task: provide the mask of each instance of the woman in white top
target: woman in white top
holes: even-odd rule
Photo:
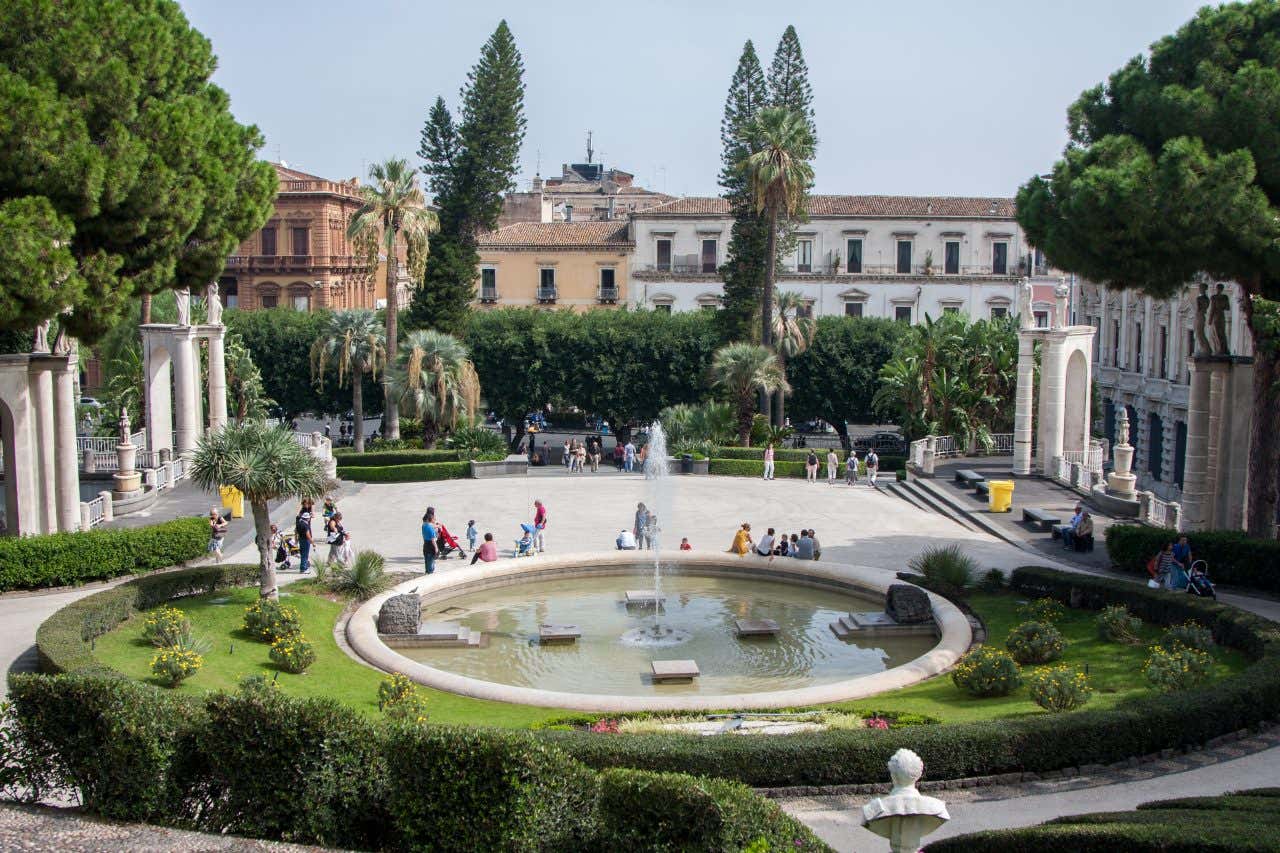
[[[837,473],[839,469],[840,463],[839,457],[835,449],[831,449],[827,456],[827,463],[828,483],[833,485],[836,483]]]

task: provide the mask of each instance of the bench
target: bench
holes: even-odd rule
[[[960,469],[955,474],[954,481],[966,486],[976,486],[976,483],[985,482],[985,477],[972,469]]]
[[[975,483],[974,488],[977,495],[985,497],[989,496],[989,484],[984,480]]]
[[[1027,507],[1023,509],[1022,516],[1023,521],[1038,527],[1043,531],[1051,531],[1053,526],[1062,524],[1062,519],[1058,516],[1048,511],[1036,508]]]
[[[675,660],[651,661],[652,677],[654,682],[663,683],[673,681],[691,681],[700,675],[699,668],[694,660]]]

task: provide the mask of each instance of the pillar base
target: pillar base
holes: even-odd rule
[[[134,471],[127,474],[118,474],[113,475],[113,483],[114,487],[113,492],[126,495],[133,493],[141,489],[142,483],[142,476],[141,472]]]

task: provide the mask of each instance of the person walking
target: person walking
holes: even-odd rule
[[[566,439],[564,444],[562,461],[566,471],[572,471],[573,449],[573,445],[571,439]]]
[[[300,573],[307,573],[310,567],[310,556],[313,540],[311,527],[313,506],[313,502],[310,498],[302,500],[300,511],[295,518],[295,532],[300,553]]]
[[[865,461],[867,474],[870,486],[875,488],[878,471],[879,460],[877,453],[873,449],[868,451]]]
[[[632,473],[634,468],[636,457],[636,447],[629,439],[624,446],[623,453],[623,470],[628,473]]]
[[[438,554],[438,529],[435,523],[435,507],[428,507],[422,519],[421,531],[423,542],[422,552],[424,560],[425,574],[430,575],[435,572],[435,561]]]
[[[588,451],[590,460],[591,470],[594,473],[598,472],[601,458],[601,440],[594,436],[590,439]]]
[[[327,561],[331,564],[336,563],[343,563],[343,554],[348,536],[342,523],[342,512],[335,512],[326,522],[326,540],[329,545],[329,550]]]
[[[818,467],[818,458],[815,452],[811,449],[808,453],[806,460],[806,478],[809,483],[816,483]]]
[[[534,546],[540,554],[545,550],[545,531],[548,521],[548,511],[540,499],[534,501],[534,517],[533,521],[535,530],[534,539]]]
[[[763,480],[774,480],[775,463],[775,451],[772,443],[769,443],[764,450],[763,459],[764,466]]]
[[[858,474],[858,462],[855,450],[850,450],[849,455],[846,461],[845,479],[846,485],[852,485],[857,482]]]
[[[835,449],[831,449],[827,455],[827,464],[828,484],[833,485],[836,483],[837,473],[840,467],[840,463],[838,455]]]
[[[216,507],[211,507],[209,516],[210,536],[207,552],[213,555],[216,562],[220,563],[223,556],[223,548],[224,540],[229,524],[222,516]]]

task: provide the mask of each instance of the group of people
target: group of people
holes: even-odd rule
[[[831,448],[825,456],[827,484],[834,485],[838,482],[842,469],[845,485],[853,485],[859,481],[860,465],[856,450],[851,450],[842,464],[838,450]],[[879,458],[874,450],[868,450],[862,462],[865,467],[868,484],[874,488],[878,475]],[[817,483],[821,462],[816,450],[810,449],[805,459],[806,480],[811,483]],[[775,480],[776,463],[774,446],[768,443],[763,454],[763,480]]]
[[[307,573],[311,566],[311,553],[317,542],[313,533],[314,499],[304,498],[295,517],[293,534],[288,534],[281,530],[278,525],[272,523],[270,546],[274,555],[274,561],[278,569],[287,570],[291,568],[291,557],[298,556],[300,573]],[[348,566],[354,559],[354,553],[351,543],[351,536],[343,524],[343,516],[332,497],[327,495],[322,502],[322,524],[323,544],[330,546],[326,561],[330,565]]]
[[[1094,524],[1091,514],[1084,508],[1083,504],[1077,504],[1073,515],[1068,524],[1056,528],[1056,532],[1060,535],[1065,549],[1078,551],[1091,550],[1093,546]]]
[[[598,472],[602,454],[602,441],[596,436],[589,436],[585,442],[574,439],[566,439],[564,444],[562,460],[565,468],[570,472],[582,473],[588,464],[592,472]]]
[[[1202,561],[1197,566],[1187,535],[1180,535],[1176,542],[1168,540],[1162,548],[1147,564],[1152,586],[1175,591],[1185,591],[1204,596],[1216,598],[1215,590]]]
[[[751,525],[745,521],[735,534],[728,552],[742,556],[751,553],[771,559],[780,556],[806,560],[819,560],[821,555],[821,546],[814,529],[802,529],[799,533],[785,534],[777,534],[774,528],[770,527],[757,543],[751,535]]]
[[[465,559],[468,551],[472,553],[471,566],[478,561],[491,562],[498,559],[497,545],[491,532],[486,532],[481,544],[479,530],[474,519],[469,520],[464,534],[468,545],[465,549],[439,517],[434,506],[428,506],[422,518],[421,528],[423,557],[425,573],[429,575],[434,573],[436,559],[447,559],[456,553],[459,559]]]
[[[616,550],[659,550],[658,537],[660,530],[657,516],[643,502],[639,502],[635,512],[633,525],[630,529],[622,528],[615,539]],[[693,549],[686,536],[682,537],[678,550],[688,551]]]

